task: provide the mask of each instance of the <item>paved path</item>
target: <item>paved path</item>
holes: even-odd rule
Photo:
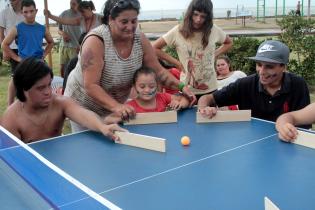
[[[275,36],[280,34],[282,30],[278,29],[252,29],[254,30],[249,29],[245,29],[243,30],[224,30],[226,33],[232,37],[243,36],[241,35],[252,36]],[[145,33],[147,37],[151,40],[155,40],[164,34],[165,33]]]

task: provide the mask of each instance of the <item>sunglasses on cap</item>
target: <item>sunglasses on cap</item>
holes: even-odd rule
[[[124,9],[131,5],[133,8],[138,10],[139,8],[140,10],[140,4],[138,0],[118,0],[115,4],[111,10],[111,12],[115,9],[117,8],[122,9]]]

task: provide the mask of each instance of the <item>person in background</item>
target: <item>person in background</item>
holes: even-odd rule
[[[297,16],[301,16],[301,5],[299,0],[296,7],[296,12],[295,12]]]
[[[304,108],[299,110],[286,113],[282,115],[277,119],[276,124],[276,128],[279,133],[279,138],[284,141],[291,142],[295,140],[297,138],[298,134],[297,129],[295,126],[301,126],[311,124],[315,122],[315,103],[312,103]]]
[[[65,67],[65,71],[63,83],[63,87],[62,94],[63,94],[66,87],[67,82],[68,78],[68,77],[71,72],[75,67],[77,65],[78,57],[79,56],[76,56],[74,57],[67,63]],[[80,47],[82,43],[84,38],[85,37],[87,33],[82,33],[80,36],[78,42],[79,40],[79,42]]]
[[[0,45],[1,45],[4,39],[12,28],[16,26],[16,25],[24,20],[24,16],[22,15],[21,8],[21,0],[10,0],[10,6],[6,8],[0,12]],[[8,89],[8,93],[7,97],[8,105],[12,104],[14,102],[15,94],[15,89],[13,85],[13,82],[12,77],[9,82]],[[14,70],[18,63],[18,62],[11,58],[4,51],[3,54],[3,60],[5,61],[9,61],[11,66],[11,75],[15,74],[14,73]],[[17,54],[18,54],[18,48],[14,40],[10,45],[9,47]]]
[[[215,62],[216,68],[218,85],[218,89],[221,89],[226,86],[240,78],[246,77],[247,76],[244,72],[240,71],[233,71],[230,58],[226,56],[219,56],[216,60],[216,64]]]
[[[216,65],[215,63],[217,75],[218,88],[219,90],[240,78],[246,77],[246,75],[244,72],[240,71],[233,71],[229,57],[222,55],[224,56],[219,56],[216,60]],[[224,109],[233,110],[238,110],[238,106],[236,105],[232,105],[222,108],[219,109],[221,110],[226,110]]]
[[[240,110],[251,109],[253,117],[274,121],[282,114],[291,111],[298,110],[307,106],[310,102],[309,91],[305,79],[287,71],[287,66],[289,59],[290,50],[285,44],[279,41],[267,40],[260,45],[258,49],[255,57],[248,58],[256,61],[256,71],[257,73],[240,79],[217,91],[212,94],[208,94],[201,97],[198,102],[198,108],[200,113],[205,117],[211,118],[216,114],[217,108],[214,106],[222,107],[237,104]]]
[[[138,23],[138,17],[140,9],[140,4],[138,0],[109,0],[105,2],[103,24],[88,33],[83,41],[78,62],[75,69],[71,72],[68,78],[66,89],[64,94],[76,100],[82,106],[97,113],[102,119],[113,112],[122,119],[134,118],[135,114],[134,108],[125,103],[129,96],[132,85],[132,79],[135,71],[144,65],[155,70],[159,81],[164,85],[173,89],[179,89],[190,98],[192,104],[196,101],[196,97],[190,92],[189,88],[177,80],[166,70],[160,65],[156,57],[153,49],[149,41],[141,31],[137,29]],[[81,125],[71,122],[73,132],[85,129]]]
[[[60,77],[64,77],[65,66],[72,58],[77,56],[78,50],[80,45],[79,44],[78,40],[80,36],[81,32],[80,26],[65,25],[59,24],[59,28],[58,33],[61,37],[61,40],[59,46],[59,50],[60,72]],[[80,18],[81,16],[78,10],[79,2],[80,4],[81,0],[70,0],[70,9],[66,10],[61,13],[59,17],[62,18]]]
[[[81,32],[82,33],[88,32],[93,29],[102,24],[102,15],[95,13],[94,14],[95,8],[95,7],[92,1],[81,1],[79,4],[78,9],[81,14],[81,17],[71,18],[62,18],[51,14],[49,10],[44,10],[44,15],[60,24],[67,25],[73,25],[80,26]]]
[[[54,44],[53,38],[48,30],[45,26],[40,24],[35,21],[37,11],[35,3],[33,0],[22,0],[21,6],[22,10],[22,13],[24,17],[24,21],[20,23],[11,29],[9,33],[3,41],[2,44],[3,49],[8,56],[17,62],[19,62],[23,59],[30,57],[35,57],[40,59],[44,59],[48,55],[52,49]],[[18,43],[18,55],[10,48],[10,44],[16,39]],[[47,44],[44,50],[42,47],[43,39],[45,39]]]
[[[22,141],[28,143],[47,138],[55,137],[61,135],[64,122],[66,117],[83,125],[92,130],[100,132],[112,139],[119,139],[114,133],[116,131],[126,131],[115,124],[107,125],[102,122],[95,113],[85,109],[69,98],[61,95],[52,94],[51,83],[53,76],[53,72],[52,71],[43,60],[31,57],[22,61],[17,67],[13,79],[17,92],[17,100],[10,106],[6,110],[2,118],[2,126]]]
[[[18,63],[23,59],[32,56],[38,58],[43,59],[49,54],[53,47],[54,43],[53,39],[47,28],[43,25],[40,24],[35,21],[37,11],[35,3],[33,0],[22,0],[21,4],[21,8],[24,19],[23,21],[19,23],[14,27],[12,27],[10,31],[5,38],[2,43],[2,47],[5,55],[11,59],[16,63]],[[11,88],[15,89],[13,82],[9,90],[9,104],[11,104],[14,100],[15,95]],[[18,50],[17,52],[11,49],[10,46],[16,39],[18,43]],[[45,39],[47,44],[44,51],[42,47],[43,39]]]
[[[175,67],[181,71],[180,78],[181,82],[191,86],[191,91],[199,97],[204,94],[211,93],[217,89],[217,85],[216,74],[214,66],[214,62],[216,57],[228,51],[232,46],[232,40],[217,26],[213,22],[213,5],[211,0],[192,0],[185,14],[183,22],[172,29],[153,43],[157,56],[162,60],[175,65]],[[176,59],[166,53],[162,49],[166,46],[174,46],[178,54],[179,60]],[[220,47],[216,48],[216,44],[220,44]]]

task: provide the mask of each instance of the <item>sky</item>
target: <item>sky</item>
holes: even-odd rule
[[[182,9],[186,9],[191,0],[140,0],[141,9],[142,11],[155,10],[165,10]],[[257,1],[255,0],[212,0],[214,8],[236,8],[237,6],[242,7],[256,7]],[[54,14],[58,15],[64,10],[69,8],[69,0],[47,0],[50,11]],[[97,12],[101,12],[103,5],[106,0],[93,0],[96,8]],[[39,15],[41,15],[44,7],[44,0],[35,0],[36,3],[39,10]],[[276,0],[266,0],[266,7],[274,7]],[[285,0],[287,6],[295,6],[298,0]],[[284,0],[278,0],[278,7],[282,7],[282,5]],[[311,0],[311,5],[314,6],[315,4],[315,0]],[[308,0],[304,0],[305,7],[307,4]],[[5,1],[4,0],[0,0],[0,3]]]
[[[165,10],[180,9],[186,9],[191,0],[140,0],[141,10],[147,11],[148,10]],[[214,8],[236,8],[238,4],[240,8],[244,5],[244,7],[256,7],[257,0],[212,0]],[[50,9],[53,14],[60,14],[64,10],[68,8],[70,3],[66,4],[67,0],[48,0],[48,5]],[[100,12],[105,0],[92,0],[95,5],[97,12]],[[35,0],[40,13],[44,7],[44,0]],[[295,6],[298,0],[285,0],[287,6]],[[275,6],[275,0],[266,0],[266,6],[273,7]],[[278,7],[282,6],[283,0],[278,0]],[[304,4],[307,5],[308,0],[304,0]],[[315,0],[311,0],[313,6],[315,4]]]

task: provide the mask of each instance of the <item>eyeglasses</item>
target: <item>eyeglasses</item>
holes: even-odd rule
[[[140,4],[138,0],[119,0],[119,1],[115,3],[115,4],[111,10],[111,14],[112,13],[114,9],[118,8],[120,9],[124,9],[128,7],[130,5],[135,9],[137,10],[140,9]]]

